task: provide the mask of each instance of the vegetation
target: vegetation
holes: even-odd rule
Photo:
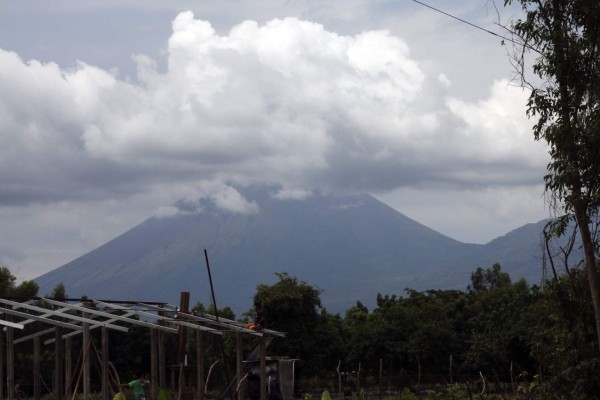
[[[398,399],[420,398],[441,399],[493,398],[554,399],[597,399],[600,391],[597,375],[600,365],[595,343],[594,315],[585,270],[575,268],[558,279],[547,279],[543,289],[521,280],[515,282],[496,264],[488,268],[479,268],[473,272],[466,290],[429,290],[421,292],[409,289],[402,294],[378,294],[373,311],[358,302],[342,315],[329,313],[322,307],[319,290],[285,273],[277,274],[279,280],[275,284],[258,286],[254,301],[256,308],[248,312],[241,320],[260,319],[265,327],[286,332],[287,338],[274,341],[268,353],[300,358],[297,364],[297,393],[305,397],[317,396],[325,389],[336,394],[340,386],[347,398],[364,399],[373,394],[392,391]],[[149,334],[147,329],[133,328],[125,337],[120,332],[111,332],[111,359],[125,380],[134,371],[145,371],[149,361]],[[219,369],[211,379],[210,387],[224,385],[226,368],[234,371],[235,341],[233,334],[222,338],[208,337],[205,341],[205,371],[214,363]],[[25,343],[19,345],[17,362],[18,376],[31,376],[31,353]],[[52,349],[47,349],[42,357],[48,371],[52,370]],[[233,311],[227,306],[218,312],[225,318],[236,319]],[[15,287],[9,269],[3,268],[2,276]],[[59,284],[52,293],[66,297],[65,287]],[[209,313],[213,311],[198,302],[193,310]],[[51,382],[51,376],[44,376],[45,382]]]
[[[570,222],[576,222],[583,249],[586,274],[594,310],[597,340],[595,346],[600,347],[600,278],[597,272],[597,261],[598,243],[596,223],[600,206],[600,114],[600,2],[593,0],[505,0],[505,5],[515,2],[521,5],[525,18],[514,21],[510,30],[521,40],[514,58],[522,84],[531,89],[527,113],[538,118],[534,128],[535,140],[544,140],[549,144],[551,160],[547,167],[548,173],[545,177],[546,189],[550,195],[551,203],[560,217],[550,233],[562,235]],[[525,75],[526,55],[528,50],[533,50],[536,57],[531,68],[541,83],[534,83]]]

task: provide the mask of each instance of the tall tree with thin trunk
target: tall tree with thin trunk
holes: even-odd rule
[[[600,285],[597,262],[598,246],[594,222],[598,217],[600,202],[600,3],[596,0],[505,0],[504,5],[520,4],[524,13],[524,18],[513,21],[510,29],[522,42],[514,57],[521,82],[531,89],[527,113],[537,118],[534,130],[535,140],[544,140],[549,144],[551,159],[547,167],[545,182],[552,204],[561,216],[563,224],[558,233],[564,233],[567,224],[573,220],[577,223],[585,257],[585,265],[595,316],[598,343],[600,347]],[[526,54],[534,54],[533,71],[540,83],[533,84],[525,77]]]

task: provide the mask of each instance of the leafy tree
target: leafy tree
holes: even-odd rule
[[[0,267],[0,296],[4,297],[9,296],[11,292],[15,286],[16,277],[13,275],[8,267],[2,266],[4,267]]]
[[[570,274],[561,276],[556,280],[548,280],[545,285],[545,289],[535,304],[529,319],[529,335],[531,339],[531,354],[538,362],[545,376],[544,380],[547,384],[539,386],[541,389],[556,396],[575,399],[597,399],[600,393],[600,382],[597,378],[597,372],[600,365],[600,361],[596,356],[596,350],[593,308],[590,301],[589,288],[585,271],[576,268]]]
[[[49,297],[61,301],[67,299],[67,296],[66,289],[63,283],[61,282],[54,287],[52,292]]]
[[[548,172],[545,178],[546,190],[551,193],[553,204],[561,216],[565,227],[569,221],[576,221],[583,247],[587,276],[595,317],[597,343],[600,347],[600,284],[596,258],[599,244],[590,225],[598,215],[600,202],[600,2],[593,0],[505,0],[505,5],[520,3],[526,17],[513,22],[512,29],[523,41],[522,53],[517,58],[523,83],[531,87],[527,113],[538,118],[534,128],[535,140],[544,140],[549,144],[551,159],[547,167]],[[540,79],[541,83],[536,86],[528,84],[523,71],[525,53],[526,49],[535,49],[537,57],[533,64],[533,71]]]
[[[320,313],[322,309],[319,290],[302,281],[286,273],[276,273],[279,281],[271,285],[262,284],[257,287],[257,292],[254,297],[255,307],[264,319],[263,323],[267,328],[287,333],[285,340],[278,340],[271,345],[271,351],[292,357],[300,358],[302,363],[311,374],[318,370],[319,365],[315,360],[314,354],[318,354],[322,350],[321,345],[316,339],[315,333],[322,321]]]
[[[39,286],[35,281],[31,280],[26,280],[28,281],[24,281],[12,290],[11,296],[25,298],[34,297],[38,296]]]
[[[471,275],[471,283],[468,287],[468,292],[481,292],[490,290],[490,289],[511,287],[511,280],[509,274],[501,271],[501,267],[499,263],[495,263],[491,268],[484,269],[479,266]]]
[[[39,286],[35,281],[31,280],[23,281],[17,286],[15,285],[16,281],[16,277],[11,272],[9,268],[4,266],[5,267],[0,267],[0,297],[34,297],[38,295]]]

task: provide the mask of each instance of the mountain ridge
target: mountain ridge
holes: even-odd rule
[[[203,251],[207,248],[219,307],[231,306],[238,315],[250,309],[257,284],[275,282],[277,272],[286,272],[324,291],[321,297],[328,310],[342,312],[359,300],[369,307],[374,306],[377,293],[388,294],[403,294],[405,287],[417,290],[438,289],[465,289],[471,272],[478,267],[488,267],[497,261],[515,279],[523,277],[535,283],[541,278],[541,267],[535,263],[535,236],[534,232],[543,221],[516,229],[483,245],[460,242],[421,224],[367,194],[351,195],[334,195],[316,194],[301,200],[283,200],[274,198],[274,191],[257,190],[244,193],[248,200],[256,203],[260,209],[257,213],[237,214],[226,212],[207,201],[178,205],[185,212],[169,217],[152,217],[90,252],[37,278],[41,293],[49,293],[57,283],[64,283],[69,296],[127,300],[178,302],[180,291],[190,291],[192,302],[210,303],[210,294]],[[528,238],[514,241],[515,233]]]

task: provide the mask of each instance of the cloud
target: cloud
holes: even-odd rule
[[[211,199],[220,207],[241,212],[256,212],[256,206],[245,201],[229,184],[271,183],[298,189],[279,196],[297,196],[311,189],[390,191],[397,188],[445,185],[452,188],[527,184],[540,176],[546,159],[544,147],[533,142],[523,110],[527,94],[500,80],[493,85],[488,98],[475,103],[461,100],[445,74],[431,71],[412,57],[407,43],[387,31],[368,31],[352,36],[337,35],[319,24],[294,18],[274,19],[262,25],[247,20],[231,28],[226,34],[217,34],[209,22],[196,19],[191,12],[182,12],[174,19],[168,44],[166,72],[159,72],[153,59],[137,54],[137,81],[122,80],[109,71],[81,62],[71,69],[62,69],[56,64],[22,60],[17,54],[0,50],[0,90],[11,95],[0,98],[0,204],[11,205],[117,198],[169,187],[172,202],[189,194],[207,196],[199,187],[215,181],[224,186]],[[158,215],[171,214],[174,209],[161,209]]]

